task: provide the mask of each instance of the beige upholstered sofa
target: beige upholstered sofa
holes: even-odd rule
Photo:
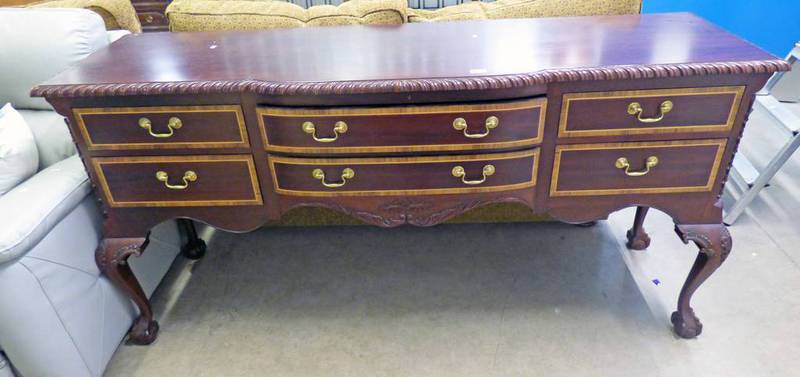
[[[369,24],[373,25],[390,24],[404,24],[407,20],[407,0],[354,0],[343,3],[339,6],[327,5],[314,6],[307,9],[293,3],[281,1],[215,0],[175,0],[168,6],[166,13],[170,23],[170,30],[175,31],[242,30],[279,28],[292,28],[312,26],[331,26]]]
[[[548,17],[582,16],[599,15],[615,15],[641,13],[641,0],[500,0],[493,2],[473,1],[434,10],[408,9],[408,22],[428,22],[485,19],[527,18]]]
[[[409,8],[407,0],[349,0],[338,6],[322,5],[305,8],[289,2],[274,0],[174,0],[166,10],[172,31],[193,31],[236,30],[365,24],[400,24],[411,22],[451,21],[460,20],[567,16],[632,14],[640,12],[641,0],[500,0],[493,2],[469,2],[433,10],[422,10]]]

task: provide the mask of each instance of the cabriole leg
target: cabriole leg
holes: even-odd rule
[[[695,291],[725,260],[731,251],[732,241],[727,228],[722,224],[702,224],[698,225],[676,225],[676,232],[684,243],[692,241],[701,249],[695,261],[680,293],[678,301],[678,310],[672,313],[671,320],[676,333],[683,338],[694,338],[702,332],[702,324],[695,315],[690,303],[691,298]]]
[[[650,207],[639,206],[636,210],[633,226],[627,233],[627,247],[634,250],[643,250],[650,246],[650,238],[643,228],[643,222]]]
[[[159,327],[157,322],[153,318],[153,313],[148,299],[130,268],[127,261],[130,256],[139,256],[146,247],[148,242],[147,238],[107,238],[102,240],[96,251],[95,257],[97,265],[102,273],[118,288],[122,290],[132,300],[139,310],[139,315],[130,330],[127,343],[141,345],[151,344],[156,339]]]

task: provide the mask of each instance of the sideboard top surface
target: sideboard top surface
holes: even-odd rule
[[[92,55],[72,68],[34,88],[33,95],[49,97],[243,92],[302,95],[507,89],[564,81],[664,77],[729,73],[766,73],[789,69],[787,64],[753,45],[692,14],[685,13],[639,15],[470,21],[410,24],[395,26],[350,26],[331,28],[310,28],[231,32],[153,33],[129,36]]]

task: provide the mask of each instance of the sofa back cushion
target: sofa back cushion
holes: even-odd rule
[[[421,10],[413,9],[409,10],[408,17],[409,22],[422,22],[449,21],[471,19],[495,19],[582,16],[635,14],[640,13],[642,0],[499,0],[494,2],[471,2],[443,8],[436,10]]]
[[[406,22],[406,0],[351,0],[338,6],[326,5],[315,6],[307,9],[291,3],[280,1],[258,1],[236,0],[225,1],[209,0],[174,0],[168,7],[166,11],[171,31],[199,31],[244,30],[279,28],[293,28],[311,26],[327,26],[369,24],[401,24]]]
[[[0,197],[23,181],[34,175],[38,169],[39,164],[37,147],[33,136],[24,119],[9,103],[0,108]]]
[[[17,109],[52,109],[44,99],[30,97],[29,93],[32,87],[50,78],[100,48],[108,45],[108,38],[102,18],[92,11],[84,9],[46,9],[0,8],[0,84],[0,105],[9,102]]]
[[[76,153],[77,151],[64,117],[54,111],[48,110],[26,110],[22,109],[17,111],[25,120],[35,140],[39,155],[39,170],[43,169]]]

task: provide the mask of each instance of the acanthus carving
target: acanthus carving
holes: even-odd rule
[[[74,85],[39,85],[30,92],[33,97],[81,97],[104,96],[162,95],[229,93],[251,92],[256,94],[285,96],[298,95],[316,96],[325,95],[455,91],[460,90],[496,90],[520,88],[557,82],[600,80],[620,80],[728,74],[774,73],[780,71],[787,71],[791,68],[785,60],[776,60],[652,65],[627,65],[574,69],[559,69],[520,74],[477,77],[442,78],[395,80],[332,81],[328,82],[275,82],[256,80],[159,82]]]
[[[528,205],[524,200],[512,197],[487,200],[478,199],[461,201],[454,204],[444,205],[440,202],[429,200],[421,200],[410,198],[398,198],[382,203],[375,208],[367,209],[352,207],[333,202],[309,202],[301,203],[297,206],[322,207],[337,211],[356,218],[366,223],[382,227],[394,227],[407,224],[424,227],[436,225],[456,216],[478,207],[490,204],[504,202],[518,202]]]
[[[687,244],[691,241],[695,243],[699,248],[701,253],[705,254],[710,258],[720,257],[720,263],[724,262],[730,253],[732,246],[732,239],[727,227],[715,224],[713,225],[676,225],[676,232],[682,241]]]
[[[127,263],[127,259],[132,256],[137,257],[141,255],[143,250],[147,247],[149,239],[145,238],[143,242],[141,238],[124,238],[120,239],[103,239],[99,248],[100,252],[96,253],[96,259],[99,266],[106,266],[123,265]]]

